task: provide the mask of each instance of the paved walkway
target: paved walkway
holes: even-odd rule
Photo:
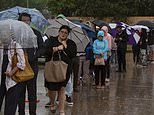
[[[133,65],[132,60],[132,56],[129,52],[129,54],[127,54],[127,72],[125,73],[116,73],[116,67],[112,66],[111,72],[111,76],[110,85],[106,87],[104,88],[106,89],[97,89],[96,90],[94,86],[92,86],[92,82],[89,82],[89,84],[85,86],[80,86],[80,92],[78,93],[74,93],[74,105],[71,107],[66,104],[66,115],[154,115],[154,64],[150,64],[146,67],[137,67]],[[50,113],[49,109],[47,109],[43,106],[48,102],[48,98],[44,95],[46,95],[46,92],[44,87],[44,83],[43,72],[44,72],[43,67],[41,67],[39,72],[38,81],[38,98],[41,102],[38,102],[37,115],[58,115],[58,111],[54,114]],[[26,108],[26,115],[30,115],[28,113],[28,105]]]

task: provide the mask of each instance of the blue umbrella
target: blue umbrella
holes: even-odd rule
[[[12,8],[11,8],[0,12],[0,20],[10,19],[14,19],[17,20],[19,16],[20,13],[26,13],[30,14],[32,18],[31,23],[32,21],[31,26],[43,33],[46,28],[49,24],[48,20],[45,19],[45,18],[37,9],[33,8],[26,8],[17,6]]]

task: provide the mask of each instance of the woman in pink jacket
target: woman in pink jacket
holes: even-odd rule
[[[105,38],[108,42],[108,51],[107,56],[108,56],[107,60],[105,64],[106,68],[106,73],[107,73],[105,81],[108,82],[109,82],[110,78],[109,80],[110,76],[110,60],[111,56],[112,42],[112,37],[108,32],[108,27],[107,26],[103,26],[101,29],[104,33],[104,40]]]

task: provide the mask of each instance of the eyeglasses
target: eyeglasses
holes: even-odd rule
[[[65,31],[60,31],[60,33],[68,35],[67,34],[69,33]]]

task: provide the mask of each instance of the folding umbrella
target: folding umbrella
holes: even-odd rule
[[[34,8],[26,8],[17,6],[12,8],[11,8],[0,12],[0,20],[10,19],[14,19],[17,20],[19,16],[20,13],[26,13],[30,14],[32,18],[31,23],[32,21],[31,26],[33,27],[41,32],[45,32],[44,31],[49,24],[48,20],[44,19],[46,18],[41,14],[41,12]]]
[[[86,33],[82,30],[81,26],[73,23],[67,19],[65,18],[57,18],[59,19],[54,19],[50,20],[51,25],[47,27],[47,28],[45,32],[48,36],[57,36],[58,34],[59,29],[62,25],[66,25],[70,27],[71,31],[68,37],[70,39],[71,39],[76,43],[77,47],[77,51],[80,52],[85,52],[85,49],[87,45],[90,41],[88,37],[87,38]]]

